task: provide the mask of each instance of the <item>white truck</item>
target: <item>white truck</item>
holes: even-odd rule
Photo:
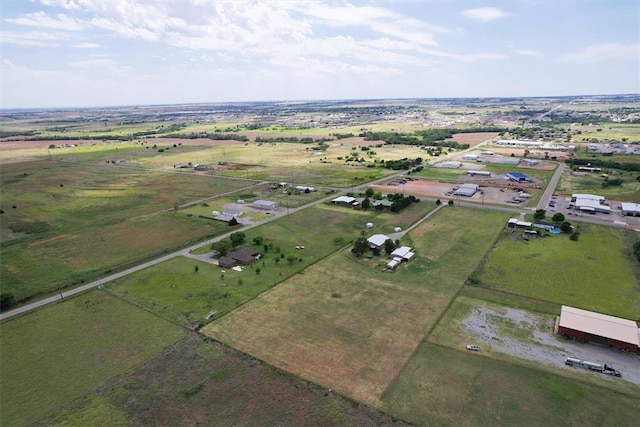
[[[609,364],[602,364],[596,363],[569,357],[565,359],[565,365],[572,366],[577,366],[589,369],[590,370],[618,377],[622,376],[621,372]]]

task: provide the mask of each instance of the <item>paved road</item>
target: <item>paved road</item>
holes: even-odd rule
[[[550,201],[565,168],[565,163],[559,162],[555,172],[540,199],[536,209],[546,209]]]

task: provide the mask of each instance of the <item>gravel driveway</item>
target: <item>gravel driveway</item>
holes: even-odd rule
[[[469,316],[462,321],[462,325],[469,336],[477,341],[469,342],[494,351],[567,369],[584,371],[584,375],[596,375],[615,381],[624,380],[640,386],[640,360],[637,355],[590,343],[584,344],[558,337],[553,332],[554,317],[549,315],[535,314],[511,308],[505,308],[505,312],[500,312],[488,307],[476,307]],[[566,357],[572,357],[600,364],[609,363],[622,372],[622,379],[591,371],[585,368],[565,366],[564,361]]]

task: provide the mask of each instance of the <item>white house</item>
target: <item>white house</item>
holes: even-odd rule
[[[372,249],[379,249],[383,248],[386,241],[390,239],[389,236],[382,234],[375,234],[367,239],[367,240],[369,244]]]

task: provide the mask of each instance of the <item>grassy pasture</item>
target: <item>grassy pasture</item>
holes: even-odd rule
[[[323,388],[283,372],[234,350],[191,333],[186,339],[180,341],[125,375],[116,376],[41,422],[44,425],[86,426],[91,425],[212,425],[220,426],[245,425],[327,426],[350,425],[357,426],[392,425],[400,427],[404,424],[372,409],[348,400]]]
[[[384,395],[382,409],[391,415],[417,425],[449,425],[470,426],[485,425],[508,426],[532,426],[547,425],[551,419],[554,424],[568,426],[633,425],[637,419],[638,404],[637,397],[621,394],[595,385],[574,380],[559,375],[505,362],[462,350],[456,350],[429,343],[422,343],[400,376]]]
[[[384,257],[369,259],[354,259],[347,247],[284,282],[226,316],[204,327],[203,333],[285,370],[336,390],[362,402],[377,406],[379,398],[401,369],[426,333],[443,311],[488,249],[507,216],[502,213],[454,207],[442,210],[403,239],[403,244],[409,244],[416,248],[417,258],[392,273],[384,268]]]
[[[0,354],[0,375],[2,382],[0,405],[0,424],[16,426],[30,425],[110,378],[134,367],[184,336],[184,330],[101,291],[95,291],[3,323],[0,332],[3,350]]]
[[[562,175],[556,192],[564,194],[584,193],[601,195],[610,200],[633,202],[640,200],[640,182],[635,178],[640,174],[631,172],[622,172],[622,174],[610,174],[610,178],[622,178],[625,182],[620,186],[614,186],[602,187],[604,180],[598,173],[594,173],[582,176],[573,175],[569,172],[566,172]],[[603,172],[607,172],[606,167]]]
[[[534,239],[524,242],[516,237],[519,233],[504,232],[497,246],[485,261],[477,276],[483,286],[532,298],[568,305],[630,319],[640,319],[640,307],[639,268],[630,255],[633,233],[615,228],[582,224],[580,228],[581,234],[578,242],[569,240],[565,235]]]
[[[0,173],[3,195],[0,206],[5,213],[0,218],[0,236],[2,240],[2,290],[14,293],[18,300],[57,289],[59,283],[64,286],[82,278],[169,248],[226,230],[226,224],[163,211],[176,205],[243,188],[246,183],[227,179],[212,179],[192,175],[168,174],[107,166],[84,165],[72,163],[42,161],[4,165]],[[18,223],[31,224],[35,222],[44,223],[44,228],[32,234],[17,233],[10,230],[9,225]]]

